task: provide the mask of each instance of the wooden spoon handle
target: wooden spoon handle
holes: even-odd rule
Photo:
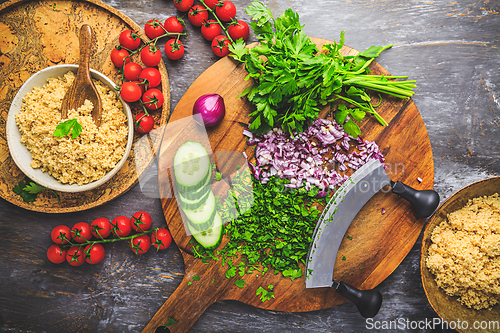
[[[89,68],[90,57],[91,53],[92,31],[91,27],[87,24],[81,25],[79,36],[79,49],[80,53],[79,66],[77,73],[77,76],[79,76],[83,79],[84,77],[86,82],[91,82],[91,78]]]

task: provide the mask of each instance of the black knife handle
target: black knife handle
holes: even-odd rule
[[[424,218],[428,217],[435,211],[439,204],[440,200],[439,194],[433,190],[416,190],[409,186],[399,181],[392,184],[392,192],[397,194],[401,197],[408,201],[412,206],[416,214],[420,217]]]
[[[354,303],[358,309],[359,313],[366,318],[371,318],[375,316],[378,312],[381,306],[382,302],[382,295],[379,291],[374,289],[368,290],[360,290],[346,283],[342,282],[338,282],[334,281],[334,284],[336,284],[336,292],[348,299]]]

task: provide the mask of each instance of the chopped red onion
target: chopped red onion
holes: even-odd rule
[[[371,159],[377,159],[384,163],[384,157],[377,144],[372,141],[363,140],[359,137],[353,138],[344,132],[342,127],[328,119],[316,119],[304,133],[285,134],[281,128],[276,128],[263,135],[256,136],[246,129],[242,133],[248,137],[247,145],[256,145],[255,154],[256,164],[250,163],[252,171],[255,177],[265,184],[271,176],[278,175],[291,181],[286,187],[297,188],[303,185],[308,189],[313,185],[318,186],[320,190],[319,196],[324,196],[329,191],[337,188],[349,178],[344,172],[350,168],[356,170]]]

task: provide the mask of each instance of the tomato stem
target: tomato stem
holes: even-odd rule
[[[213,10],[208,6],[207,6],[203,0],[200,0],[200,1],[205,8],[213,15],[224,32],[226,36],[231,42],[232,43],[234,43],[233,39],[230,36],[227,29],[223,23],[220,20],[216,14],[214,10]]]
[[[101,243],[107,243],[121,241],[125,240],[129,240],[139,236],[151,233],[160,229],[158,228],[154,228],[156,229],[147,230],[130,236],[124,237],[116,236],[119,238],[113,238],[105,239],[101,238],[101,240],[86,240],[86,242],[80,243],[74,243],[70,240],[65,237],[64,238],[69,242],[66,244],[61,245],[62,249],[67,248],[69,248],[73,246],[79,246],[79,248],[92,244]]]

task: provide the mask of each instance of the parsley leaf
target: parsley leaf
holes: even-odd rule
[[[75,117],[74,119],[69,119],[65,121],[58,124],[55,131],[54,130],[53,136],[62,137],[67,136],[71,132],[72,139],[74,139],[79,136],[82,129],[81,123],[80,125]]]
[[[173,319],[169,317],[167,320],[168,320],[167,323],[164,324],[164,327],[167,328],[168,328],[173,325],[179,323]]]
[[[44,190],[49,190],[55,195],[57,199],[59,204],[61,204],[60,198],[56,192],[52,190],[42,186],[34,182],[26,176],[24,181],[20,181],[17,185],[13,187],[13,192],[21,196],[25,202],[35,202],[38,193]]]
[[[239,288],[243,288],[245,285],[245,281],[242,279],[238,279],[236,280],[235,281],[235,285],[239,287]]]

